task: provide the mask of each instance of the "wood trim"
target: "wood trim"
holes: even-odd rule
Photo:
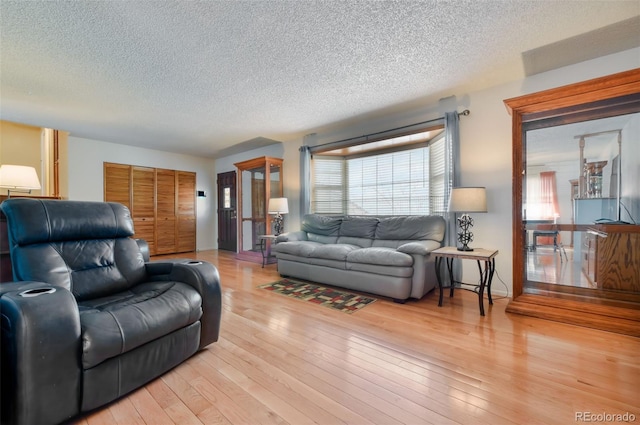
[[[538,295],[522,294],[508,303],[506,311],[512,313],[524,315],[606,331],[640,337],[640,310],[593,304],[588,304],[588,309],[584,302],[574,301]]]
[[[513,163],[512,176],[512,211],[513,286],[513,297],[507,308],[508,312],[522,314],[637,336],[640,336],[640,316],[632,309],[607,305],[600,305],[587,299],[583,302],[548,296],[541,294],[525,294],[523,288],[525,277],[525,246],[522,216],[523,186],[522,178],[524,170],[523,146],[524,124],[541,119],[578,112],[580,106],[623,97],[640,93],[640,67],[631,70],[574,84],[504,100],[505,105],[512,118],[512,159]],[[575,108],[568,112],[567,108]]]
[[[53,130],[53,192],[52,196],[56,198],[60,197],[59,168],[59,130]]]
[[[640,92],[640,67],[628,71],[615,74],[530,94],[504,100],[507,109],[511,115],[515,113],[522,114],[552,110],[603,100]]]

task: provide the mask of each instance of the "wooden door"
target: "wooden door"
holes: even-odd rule
[[[219,249],[237,252],[237,209],[236,186],[236,171],[222,173],[218,174],[217,182],[218,192],[217,203],[218,201],[218,247]]]
[[[196,250],[196,189],[196,173],[181,171],[177,171],[177,177],[178,199],[178,213],[177,217],[178,223],[178,252],[187,252]]]
[[[104,198],[105,202],[117,202],[122,204],[131,210],[131,166],[127,165],[108,163],[104,163]]]
[[[155,183],[155,168],[135,167],[132,167],[132,206],[131,210],[133,219],[135,232],[134,237],[143,239],[148,243],[151,255],[156,255],[155,218],[156,190]]]
[[[160,169],[156,169],[156,190],[157,196],[156,223],[157,245],[156,250],[157,254],[167,254],[176,252],[177,242],[177,216],[176,207],[177,203],[176,174],[176,170]]]

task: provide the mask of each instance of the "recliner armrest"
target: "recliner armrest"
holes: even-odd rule
[[[1,355],[2,379],[2,423],[29,424],[37,423],[42,424],[59,423],[68,419],[78,413],[81,385],[80,357],[82,352],[80,323],[78,307],[74,296],[66,289],[39,282],[13,282],[0,284],[0,302],[2,337]]]
[[[139,248],[145,262],[149,262],[150,260],[150,251],[148,243],[143,239],[135,239],[136,242]]]
[[[220,279],[217,268],[211,263],[195,260],[179,259],[167,261],[157,261],[146,263],[147,273],[155,278],[162,280],[168,280],[182,282],[191,286],[199,292],[202,298],[203,315],[201,319],[201,332],[200,349],[218,340],[222,307]]]

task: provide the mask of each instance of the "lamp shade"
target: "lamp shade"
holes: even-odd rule
[[[270,198],[268,208],[268,214],[288,214],[289,210],[288,209],[288,202],[287,198]]]
[[[453,188],[451,194],[449,201],[449,212],[461,212],[465,213],[478,212],[487,212],[486,191],[485,187],[460,187],[458,188]]]
[[[27,190],[42,189],[36,172],[35,167],[16,165],[10,165],[4,164],[0,166],[0,187],[16,190]]]

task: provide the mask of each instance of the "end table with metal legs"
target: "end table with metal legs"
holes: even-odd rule
[[[443,247],[431,252],[435,259],[436,275],[439,288],[439,299],[438,306],[441,307],[443,302],[443,289],[445,289],[442,282],[442,260],[446,258],[446,265],[450,282],[450,297],[454,296],[454,289],[456,284],[460,285],[459,289],[471,291],[478,295],[479,308],[481,316],[485,316],[483,297],[486,288],[490,306],[492,305],[491,288],[492,279],[495,271],[495,257],[499,251],[487,249],[477,248],[472,251],[460,251],[455,247]],[[477,261],[480,277],[479,284],[467,283],[455,280],[453,273],[453,262],[455,258],[462,259],[469,259]]]

